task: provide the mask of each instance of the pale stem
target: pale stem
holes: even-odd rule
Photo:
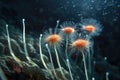
[[[84,68],[85,72],[86,80],[90,80],[88,78],[88,75],[86,65],[85,55],[84,55],[83,51],[81,51],[83,58]]]

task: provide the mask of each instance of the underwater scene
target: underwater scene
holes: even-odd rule
[[[120,40],[120,0],[0,0],[0,80],[120,80]]]

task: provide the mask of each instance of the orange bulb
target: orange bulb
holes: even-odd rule
[[[82,49],[87,47],[88,45],[88,41],[83,39],[79,39],[75,41],[72,43],[72,45],[73,47],[78,49]]]
[[[46,39],[46,43],[47,42],[50,44],[54,44],[60,41],[60,39],[61,39],[59,35],[55,34],[51,34],[53,35],[49,35]]]
[[[63,28],[62,31],[66,34],[70,34],[74,32],[75,31],[74,28],[68,26],[68,27]]]
[[[88,26],[84,26],[84,30],[89,32],[93,32],[95,29],[96,28],[92,25],[86,25]]]

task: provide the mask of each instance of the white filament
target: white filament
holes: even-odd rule
[[[51,63],[53,68],[53,72],[55,76],[56,79],[58,80],[58,79],[55,69],[53,62],[53,61],[50,49],[49,48],[48,44],[46,44],[46,47],[48,51],[50,58]]]
[[[16,62],[21,66],[23,66],[19,63],[21,63],[20,59],[16,57],[12,49],[10,39],[8,27],[7,23],[6,25],[7,37],[9,50],[11,55]]]
[[[40,34],[39,41],[39,48],[40,54],[40,58],[43,64],[43,65],[45,68],[49,73],[53,79],[54,79],[52,74],[50,70],[45,62],[43,58],[42,49],[41,43],[42,35],[43,34]]]

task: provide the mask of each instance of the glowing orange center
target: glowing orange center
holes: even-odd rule
[[[93,32],[95,29],[96,28],[92,25],[88,25],[84,27],[84,30],[89,32]]]
[[[46,39],[46,43],[47,42],[51,44],[54,44],[58,42],[60,40],[60,36],[56,34],[51,34],[53,35],[49,35]]]
[[[77,39],[79,40],[74,41],[72,44],[73,47],[81,49],[81,48],[85,48],[88,44],[88,41],[81,39]]]
[[[74,32],[74,28],[70,27],[66,27],[62,29],[63,32],[67,34],[70,34]]]

